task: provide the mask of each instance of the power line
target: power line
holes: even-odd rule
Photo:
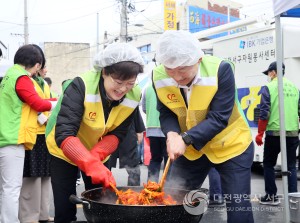
[[[53,25],[66,23],[72,21],[73,21],[86,17],[93,15],[94,15],[98,12],[105,10],[112,7],[116,6],[116,3],[113,3],[115,4],[109,6],[96,11],[88,14],[83,15],[78,17],[72,18],[62,21],[55,22],[49,23],[30,23],[30,25],[37,25],[41,26],[46,25],[44,26],[49,25]],[[20,24],[7,21],[0,21],[0,22],[12,24],[18,25],[22,25],[22,26],[25,24]]]
[[[65,53],[59,54],[52,56],[48,56],[47,59],[60,57],[67,55],[76,53],[86,50],[90,50],[96,48],[97,48],[97,44],[93,44],[88,47],[86,47],[79,49],[71,51]],[[136,35],[137,37],[142,36],[156,34],[162,34],[162,32],[153,32],[151,33],[143,33],[139,35]],[[106,44],[107,44],[107,41],[105,40],[100,43],[99,42],[99,46]],[[107,34],[109,35],[114,37],[113,35]],[[117,37],[116,35],[115,37]]]
[[[5,23],[10,24],[23,26],[24,24],[17,23],[6,21],[0,21],[0,23]]]

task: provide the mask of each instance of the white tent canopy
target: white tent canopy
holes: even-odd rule
[[[274,16],[276,16],[286,12],[291,9],[295,8],[296,7],[300,4],[300,1],[298,0],[290,0],[286,1],[280,0],[273,0],[273,6],[274,12]]]

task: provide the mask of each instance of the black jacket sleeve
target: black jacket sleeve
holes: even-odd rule
[[[83,82],[81,78],[76,77],[70,84],[64,92],[60,110],[58,114],[57,119],[55,133],[55,138],[59,148],[66,137],[73,136],[77,136],[78,131],[80,126],[84,110],[84,103],[85,87]]]
[[[139,107],[138,109],[137,107],[136,112],[137,112],[134,118],[135,130],[136,133],[141,133],[145,131],[145,127],[140,111]]]

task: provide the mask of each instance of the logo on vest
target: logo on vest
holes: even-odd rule
[[[89,115],[88,113],[89,118],[91,121],[95,121],[96,117],[96,112],[89,112]]]
[[[169,103],[179,102],[179,100],[177,99],[175,94],[167,94],[167,98],[169,99],[169,102],[166,103]]]
[[[168,94],[167,97],[169,100],[173,101],[174,98],[175,100],[175,94]]]

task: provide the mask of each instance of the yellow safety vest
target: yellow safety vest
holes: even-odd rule
[[[44,99],[48,99],[51,98],[50,93],[50,89],[47,83],[44,80],[44,92],[42,89],[35,80],[32,79],[33,83],[34,83],[35,89],[39,96]],[[39,125],[38,123],[37,134],[45,134],[45,132],[46,126],[44,125]],[[49,116],[49,112],[47,111],[42,113],[44,114],[44,115],[48,117]]]
[[[96,73],[95,71],[90,71],[80,76],[82,79],[85,85],[84,111],[82,119],[79,130],[77,135],[85,147],[89,150],[101,139],[101,137],[112,131],[116,128],[129,117],[138,105],[141,97],[141,90],[139,86],[135,86],[132,90],[127,93],[123,101],[117,106],[113,107],[105,124],[105,120],[102,102],[99,88],[100,72]],[[47,136],[46,140],[49,152],[53,155],[66,161],[74,165],[76,165],[64,155],[62,149],[58,148],[58,147],[55,141],[55,124],[51,131]],[[50,119],[58,118],[51,115]],[[60,106],[59,104],[58,108],[59,110]]]
[[[201,82],[193,85],[191,91],[191,95],[189,100],[188,109],[185,104],[184,99],[176,82],[167,75],[163,66],[161,65],[155,68],[153,72],[153,80],[159,100],[167,107],[177,115],[178,121],[182,132],[185,132],[198,124],[205,119],[209,110],[209,106],[218,89],[218,72],[219,66],[222,60],[216,57],[210,56],[204,56],[200,64]],[[235,102],[232,113],[229,120],[228,125],[225,129],[218,134],[199,151],[192,146],[193,145],[188,146],[184,155],[188,160],[196,160],[205,154],[212,163],[221,163],[239,155],[245,151],[251,143],[252,139],[248,124],[240,107],[237,97],[235,95]]]

